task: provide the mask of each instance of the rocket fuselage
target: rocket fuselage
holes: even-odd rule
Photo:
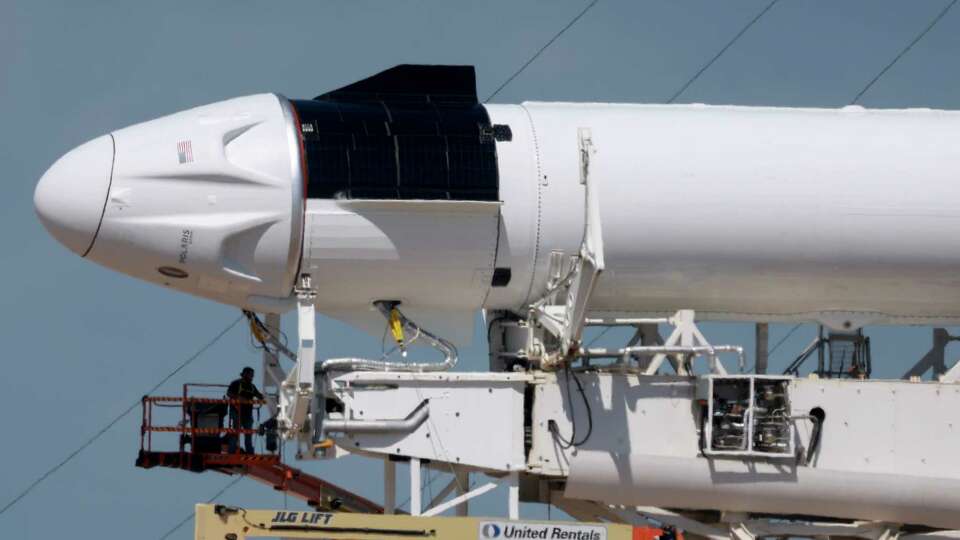
[[[678,105],[527,103],[521,105],[356,103],[299,102],[268,94],[220,102],[116,131],[68,153],[41,179],[35,198],[38,214],[54,236],[77,253],[121,272],[221,302],[268,312],[288,308],[297,274],[311,274],[320,311],[353,323],[382,329],[382,318],[369,308],[375,300],[400,300],[411,317],[439,329],[471,328],[477,308],[519,311],[545,292],[551,253],[577,254],[583,234],[585,188],[580,182],[578,128],[590,128],[595,149],[590,170],[598,193],[606,266],[589,305],[592,313],[647,314],[693,308],[704,319],[771,321],[820,321],[838,328],[880,323],[960,323],[960,213],[960,113],[924,110],[867,111],[858,107],[835,110]]]
[[[606,266],[590,304],[593,313],[648,314],[695,308],[701,318],[767,321],[817,320],[838,328],[874,323],[943,323],[960,320],[960,282],[954,272],[960,265],[960,223],[953,208],[960,195],[960,113],[938,111],[868,111],[858,108],[831,110],[733,107],[542,103],[486,106],[492,124],[510,126],[512,140],[496,142],[500,199],[499,214],[482,203],[384,203],[309,199],[303,268],[310,269],[321,289],[322,308],[339,315],[385,297],[420,306],[413,298],[431,298],[433,310],[507,309],[523,313],[524,307],[545,292],[551,251],[576,254],[583,235],[584,189],[579,180],[578,128],[590,127],[597,152],[590,164],[599,195]],[[509,283],[491,286],[492,274],[497,268],[510,270]]]
[[[750,320],[819,320],[841,328],[847,320],[854,326],[869,323],[942,323],[959,320],[960,219],[955,208],[960,192],[960,113],[924,110],[868,111],[858,107],[835,110],[737,107],[527,103],[516,107],[489,106],[492,121],[510,123],[516,136],[511,143],[498,143],[506,238],[500,250],[515,249],[529,237],[514,242],[511,219],[527,225],[519,214],[537,215],[532,252],[523,255],[529,262],[510,266],[533,269],[532,287],[502,300],[512,307],[544,291],[547,259],[553,249],[574,253],[582,235],[583,187],[579,184],[577,127],[590,127],[596,151],[590,165],[599,197],[606,266],[592,300],[591,309],[637,313],[670,312],[678,308],[696,309],[699,317]],[[524,156],[536,156],[534,165],[523,163]],[[502,301],[494,288],[488,301]]]

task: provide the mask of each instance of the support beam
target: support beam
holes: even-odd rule
[[[499,483],[493,482],[488,482],[462,495],[458,496],[427,511],[421,515],[428,517],[435,516],[457,505],[464,504],[470,499],[488,492],[496,488]]]
[[[644,374],[649,375],[655,375],[664,361],[669,359],[676,373],[683,376],[688,375],[688,371],[683,362],[683,354],[674,354],[672,350],[688,350],[692,353],[699,352],[705,352],[710,365],[710,372],[726,376],[727,372],[715,354],[722,348],[711,346],[695,324],[695,311],[686,309],[677,311],[675,315],[670,318],[670,324],[674,325],[674,330],[666,340],[663,348],[671,350],[671,352],[660,352],[655,354]],[[736,347],[735,349],[740,356],[742,362],[742,348]],[[724,351],[730,347],[723,347]]]
[[[514,520],[519,519],[519,473],[515,471],[510,473],[507,478],[508,492],[508,518]]]
[[[470,474],[467,470],[455,470],[456,488],[457,494],[458,496],[466,494],[469,490],[470,486]],[[464,502],[456,507],[456,515],[460,517],[469,515],[468,500],[465,499]]]
[[[757,323],[755,326],[755,342],[756,346],[755,357],[755,373],[760,374],[767,374],[769,350],[769,327],[768,323]]]
[[[418,458],[410,458],[410,515],[415,516],[420,516],[422,511],[421,488],[421,460]]]
[[[297,295],[298,337],[299,342],[296,366],[290,371],[281,387],[278,422],[286,438],[294,438],[302,432],[308,419],[308,411],[314,396],[314,374],[316,345],[315,294],[310,277],[306,274],[301,277],[299,286],[296,290]]]
[[[457,485],[457,479],[453,477],[431,500],[426,507],[432,508],[440,504],[449,494],[453,492]]]
[[[947,372],[945,361],[945,350],[952,338],[945,328],[934,328],[932,332],[932,345],[930,350],[913,366],[901,377],[908,380],[914,377],[920,377],[928,371],[932,369],[932,376],[934,380],[939,376]]]
[[[664,340],[659,332],[659,324],[643,324],[639,326],[637,331],[640,338],[640,345],[645,346],[658,346],[664,344]],[[638,355],[639,368],[643,370],[647,369],[653,357],[652,355]]]
[[[396,508],[396,462],[386,459],[384,463],[384,514],[389,515],[395,514]]]

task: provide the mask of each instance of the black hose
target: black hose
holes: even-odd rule
[[[706,422],[709,410],[707,406],[704,404],[701,408],[700,429],[699,431],[698,444],[699,450],[701,455],[706,456],[706,439],[705,441],[706,434],[705,430]]]
[[[819,449],[822,432],[822,425],[825,418],[825,414],[822,409],[816,408],[811,413],[810,417],[814,422],[814,426],[808,450],[805,456],[804,465],[808,464]]]
[[[590,437],[592,433],[593,428],[592,411],[580,380],[574,371],[573,373],[573,377],[583,401],[587,414],[588,425],[587,432],[582,440],[573,444],[576,447],[585,444]]]
[[[548,428],[560,444],[562,449],[568,449],[572,447],[578,447],[586,443],[592,433],[593,428],[592,411],[581,382],[574,371],[572,375],[582,399],[587,413],[588,425],[586,434],[581,440],[577,440],[576,431],[576,419],[569,382],[571,375],[571,371],[568,365],[564,370],[566,383],[568,409],[570,410],[572,430],[570,439],[565,439],[559,432],[558,424],[552,419],[548,421]]]

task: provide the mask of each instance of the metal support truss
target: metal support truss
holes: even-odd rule
[[[414,458],[410,460],[411,466],[411,515],[421,515],[427,517],[437,516],[450,509],[456,509],[456,515],[467,516],[468,501],[485,494],[501,486],[507,486],[507,514],[509,519],[519,519],[519,474],[515,472],[510,473],[499,479],[487,481],[471,489],[469,472],[464,469],[451,467],[454,476],[447,485],[437,493],[427,505],[428,510],[421,510],[418,503],[415,507],[413,501],[420,502],[420,460]],[[457,494],[452,498],[445,501],[455,490]]]
[[[960,375],[960,370],[955,370],[953,368],[948,372],[953,372],[952,379],[944,380],[948,373],[946,366],[945,355],[945,351],[950,342],[960,340],[960,337],[951,336],[945,328],[934,328],[932,332],[932,345],[930,350],[913,366],[901,377],[905,379],[919,378],[930,371],[934,380],[940,379],[945,382],[955,382]]]
[[[620,326],[629,325],[639,327],[635,337],[628,346],[621,348],[600,348],[582,349],[579,354],[585,358],[602,357],[619,357],[625,363],[630,358],[635,357],[642,361],[641,365],[648,376],[656,374],[665,360],[669,359],[676,373],[680,375],[689,375],[692,369],[691,360],[696,357],[705,357],[708,362],[709,371],[714,374],[726,375],[727,371],[719,360],[719,353],[733,353],[737,355],[739,367],[743,370],[745,362],[743,347],[728,345],[711,345],[706,339],[695,323],[695,312],[691,310],[680,310],[671,317],[659,319],[587,319],[587,324],[602,326]],[[668,324],[675,327],[666,340],[657,345],[631,345],[639,339],[660,341],[658,333],[648,327],[658,324]]]

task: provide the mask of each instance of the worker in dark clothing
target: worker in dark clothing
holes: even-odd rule
[[[263,399],[263,395],[253,383],[255,371],[252,367],[244,367],[239,378],[232,381],[227,390],[228,399],[245,400],[258,400]],[[232,429],[253,429],[253,403],[230,403],[229,408],[230,424]],[[245,433],[244,438],[245,453],[254,454],[254,449],[251,433]],[[230,453],[236,452],[239,438],[237,434],[231,434],[228,445]]]

